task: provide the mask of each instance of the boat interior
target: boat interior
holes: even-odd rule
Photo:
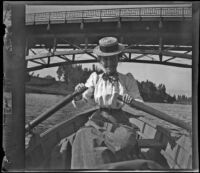
[[[124,110],[129,117],[130,117],[130,121],[137,132],[137,139],[140,150],[139,158],[136,160],[130,160],[117,163],[113,163],[101,165],[96,169],[122,169],[127,168],[131,169],[134,165],[138,165],[135,168],[142,163],[144,164],[144,161],[148,161],[149,167],[151,167],[151,162],[153,161],[159,165],[155,168],[153,165],[151,169],[181,169],[192,168],[192,155],[190,138],[186,135],[182,135],[178,138],[172,136],[170,130],[149,121],[143,116],[138,115],[134,115],[130,110]],[[63,139],[71,135],[76,132],[79,128],[83,127],[86,122],[88,118],[97,108],[93,108],[82,113],[78,114],[69,120],[64,121],[54,127],[39,135],[34,133],[27,147],[26,152],[26,165],[27,169],[48,169],[51,167],[50,162],[52,149]],[[70,169],[69,163],[66,163],[66,169]]]

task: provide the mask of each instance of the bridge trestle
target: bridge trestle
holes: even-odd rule
[[[192,68],[192,57],[191,53],[192,47],[192,32],[191,7],[172,7],[168,8],[160,7],[150,7],[146,8],[107,9],[70,11],[68,12],[53,12],[33,14],[29,14],[26,16],[28,36],[27,41],[27,49],[30,55],[26,56],[27,68],[28,71],[37,70],[44,68],[55,67],[64,64],[94,63],[97,62],[97,57],[92,52],[93,48],[97,45],[100,38],[107,36],[114,36],[118,38],[121,43],[125,44],[126,48],[120,61],[125,62],[142,63],[157,64],[188,68]]]

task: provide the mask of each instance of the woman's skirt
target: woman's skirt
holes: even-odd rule
[[[51,164],[52,168],[63,169],[89,169],[96,168],[100,165],[107,163],[111,163],[115,162],[131,160],[138,158],[139,151],[136,138],[136,133],[129,123],[127,115],[121,110],[115,110],[99,109],[91,116],[85,126],[81,128],[74,134],[64,139],[55,147],[53,153],[52,151]]]

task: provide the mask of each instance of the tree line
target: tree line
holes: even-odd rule
[[[178,95],[174,97],[176,98],[176,99],[175,103],[182,104],[192,104],[192,97],[188,97],[184,95]]]
[[[174,95],[172,96],[166,93],[166,88],[164,84],[160,84],[157,86],[152,82],[148,80],[140,82],[137,80],[138,87],[142,97],[143,97],[144,101],[150,102],[169,103],[185,103],[190,104],[191,102],[191,98],[189,98],[184,95],[180,96],[179,94],[178,96]],[[73,90],[75,86],[79,83],[83,83],[87,80],[91,73],[96,72],[99,74],[103,72],[101,68],[100,70],[96,65],[93,64],[91,69],[86,68],[82,68],[82,65],[63,65],[58,68],[57,73],[58,79],[61,80],[61,79],[65,81],[67,85],[69,85],[72,90]]]

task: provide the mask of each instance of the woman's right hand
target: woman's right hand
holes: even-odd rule
[[[84,83],[79,83],[79,84],[75,86],[75,91],[77,92],[81,92],[87,88]]]
[[[75,86],[75,92],[81,93],[82,91],[86,89],[86,87],[84,83],[79,83],[79,84]],[[76,101],[83,99],[82,98],[82,94],[80,94],[74,97],[75,102]]]

